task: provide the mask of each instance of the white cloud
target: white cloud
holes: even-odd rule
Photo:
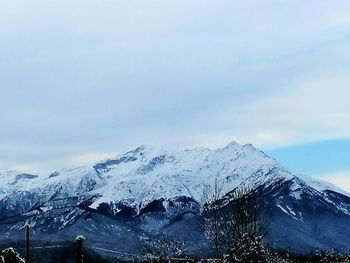
[[[92,153],[79,155],[69,158],[69,162],[73,165],[77,166],[90,165],[96,162],[111,158],[115,157],[118,154],[114,152],[105,152],[103,153]]]
[[[119,153],[115,152],[97,152],[99,153],[78,154],[67,158],[63,157],[59,158],[54,158],[50,160],[45,160],[42,155],[39,161],[35,159],[27,160],[22,160],[15,162],[11,162],[9,161],[0,163],[0,172],[9,171],[16,171],[25,173],[44,174],[49,174],[56,170],[59,170],[63,168],[74,168],[80,166],[91,165],[99,161],[102,161],[114,157]]]
[[[0,167],[0,173],[2,172],[11,171],[15,171],[21,173],[28,173],[41,175],[43,174],[47,174],[47,175],[53,172],[53,167],[57,167],[57,163],[48,161],[46,162],[19,162],[9,163],[11,162],[1,164]]]
[[[204,1],[200,0],[158,1],[65,0],[59,1],[36,0],[30,1],[14,0],[0,2],[0,76],[1,86],[0,111],[7,114],[1,114],[0,159],[8,167],[13,167],[15,163],[55,167],[84,164],[102,158],[115,149],[122,150],[129,149],[138,144],[147,143],[170,147],[208,146],[214,148],[233,140],[243,143],[253,143],[259,146],[271,147],[328,138],[349,137],[349,108],[347,100],[349,77],[349,40],[347,32],[350,22],[350,1],[324,2],[314,0],[296,4],[294,0],[286,1]],[[94,152],[98,154],[78,154]]]
[[[337,172],[320,175],[317,176],[334,184],[350,193],[350,170],[347,170],[343,171],[337,171]]]
[[[220,119],[218,124],[226,123],[230,131],[221,131],[210,133],[201,134],[195,138],[205,143],[206,138],[214,144],[220,141],[226,141],[230,138],[244,142],[250,142],[262,147],[273,147],[313,141],[324,139],[329,139],[350,137],[350,105],[348,96],[350,79],[349,75],[338,74],[331,76],[314,76],[300,81],[281,91],[243,105],[234,106],[215,113]]]

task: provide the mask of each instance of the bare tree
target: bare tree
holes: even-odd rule
[[[205,200],[202,210],[202,219],[200,222],[200,226],[206,236],[213,246],[215,251],[215,257],[217,258],[221,257],[222,253],[223,242],[224,218],[223,211],[221,205],[221,190],[219,189],[217,180],[215,180],[214,186],[206,185],[203,195]]]
[[[237,188],[230,192],[222,196],[216,180],[213,187],[207,187],[206,194],[207,200],[203,206],[202,216],[203,216],[202,224],[201,224],[205,234],[214,247],[216,257],[219,258],[228,251],[245,236],[262,238],[266,233],[268,219],[267,221],[266,213],[261,191],[257,189],[253,190],[248,188]]]
[[[267,232],[269,218],[266,210],[266,206],[263,200],[261,190],[258,189],[252,190],[248,188],[238,188],[227,194],[227,204],[223,206],[225,211],[224,222],[225,242],[228,249],[245,235],[253,237],[259,237],[261,238],[265,236]]]

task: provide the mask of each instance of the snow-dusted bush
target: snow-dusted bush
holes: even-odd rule
[[[330,250],[326,251],[318,251],[317,254],[320,258],[320,263],[334,263],[332,262],[346,263],[350,262],[350,257],[347,255],[340,252],[337,252],[333,250]]]
[[[264,244],[261,237],[252,235],[246,233],[241,236],[230,250],[228,254],[224,256],[223,262],[226,263],[286,263],[292,263],[292,260],[282,258],[282,257],[275,253],[272,253]]]
[[[184,248],[185,244],[182,242],[176,241],[171,239],[166,236],[162,236],[149,240],[145,240],[145,243],[143,247],[143,251],[144,255],[150,259],[157,259],[162,262],[171,258],[177,258],[183,255]]]
[[[262,241],[260,236],[254,236],[247,234],[243,234],[236,242],[228,254],[224,256],[224,263],[234,263],[238,262],[253,263],[263,263],[267,262],[267,259],[269,255],[268,251],[265,247]]]
[[[279,255],[275,253],[271,253],[267,255],[266,262],[271,263],[293,263],[293,260],[286,258],[284,258]]]
[[[22,259],[18,253],[12,248],[10,247],[11,248],[4,249],[0,254],[0,262],[7,263],[25,263],[24,259]]]

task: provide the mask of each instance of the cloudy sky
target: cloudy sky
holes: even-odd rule
[[[333,181],[350,191],[350,1],[303,1],[287,0],[283,1],[159,0],[62,0],[58,1],[36,0],[3,0],[0,4],[0,170],[12,169],[33,172],[46,172],[63,167],[70,167],[109,157],[142,144],[174,149],[202,146],[216,148],[233,141],[256,144],[295,172],[312,175]]]

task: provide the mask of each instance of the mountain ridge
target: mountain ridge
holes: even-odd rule
[[[142,238],[166,232],[178,239],[188,239],[181,229],[192,229],[193,237],[204,239],[203,233],[192,227],[200,215],[201,207],[205,202],[205,188],[217,182],[223,196],[237,187],[252,189],[261,188],[274,215],[271,225],[275,227],[268,238],[278,249],[292,243],[300,252],[317,247],[342,247],[344,242],[350,241],[348,237],[339,238],[340,230],[335,226],[334,234],[330,233],[325,241],[317,225],[320,221],[331,233],[331,228],[323,221],[327,218],[344,226],[350,222],[350,195],[334,185],[318,180],[293,174],[281,166],[278,162],[250,144],[241,145],[233,142],[219,149],[196,148],[177,151],[168,151],[148,146],[142,146],[112,158],[86,166],[69,169],[62,169],[47,175],[34,175],[12,172],[0,174],[0,232],[7,236],[16,235],[28,222],[36,232],[39,239],[52,235],[64,239],[73,233],[80,234],[78,230],[113,249],[114,245],[105,227],[112,226],[114,235],[130,232],[134,243],[140,243]],[[287,237],[283,233],[294,233],[298,238]],[[295,226],[302,230],[295,232]],[[196,240],[190,240],[191,245]]]

